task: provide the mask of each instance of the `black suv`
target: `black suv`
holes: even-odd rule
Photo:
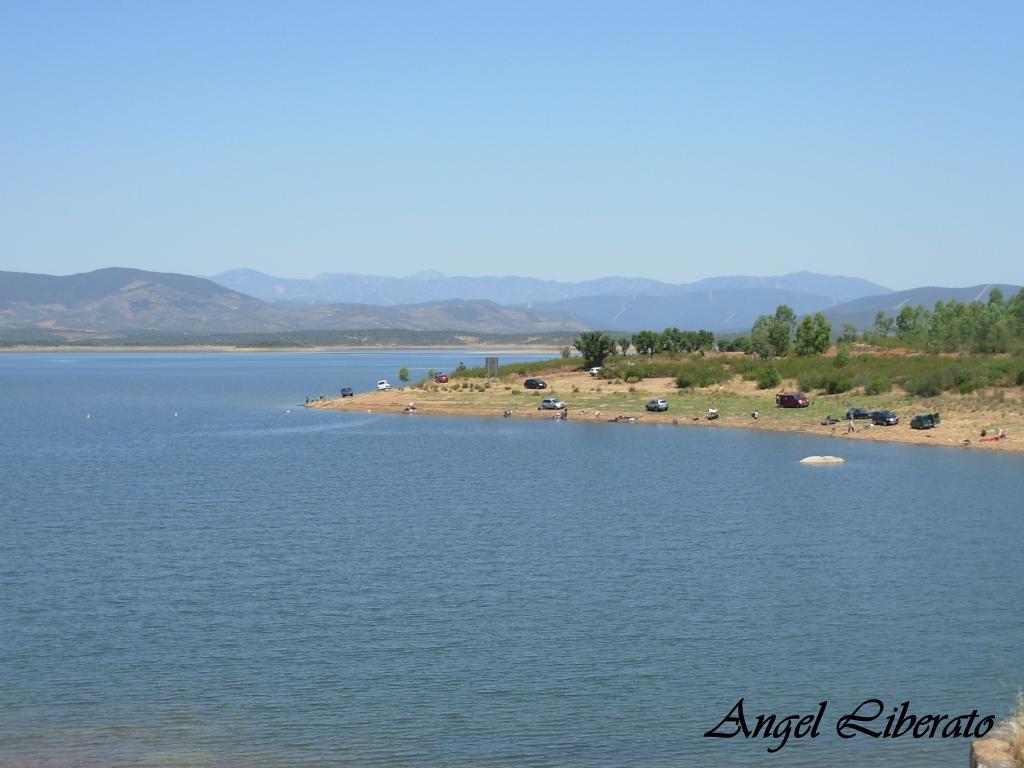
[[[547,384],[541,379],[535,378],[530,378],[525,380],[524,384],[525,388],[530,389],[541,390],[547,388]]]
[[[844,417],[844,420],[872,419],[872,412],[864,408],[850,406]]]
[[[354,390],[350,387],[345,387],[340,390],[340,394],[342,398],[347,397],[354,397]]]
[[[899,421],[898,417],[892,412],[888,410],[878,410],[871,413],[872,424],[878,426],[890,426],[897,425]]]

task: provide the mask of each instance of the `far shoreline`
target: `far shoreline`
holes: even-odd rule
[[[247,347],[218,345],[147,345],[131,346],[109,345],[61,345],[57,346],[23,345],[0,347],[0,353],[61,353],[78,352],[85,353],[102,352],[106,353],[115,352],[131,353],[136,352],[157,352],[178,353],[195,352],[284,353],[307,352],[392,351],[398,352],[463,351],[470,353],[517,354],[531,353],[556,355],[561,351],[559,347],[505,344],[500,346],[476,345],[430,345],[420,346],[398,345],[346,345]]]

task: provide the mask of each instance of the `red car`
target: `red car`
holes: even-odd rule
[[[809,401],[804,393],[780,393],[776,395],[776,407],[790,408],[809,407]]]
[[[434,379],[436,383],[448,383],[449,379],[448,375],[444,373],[439,373],[435,375]]]

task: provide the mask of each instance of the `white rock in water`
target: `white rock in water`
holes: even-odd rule
[[[811,464],[840,464],[845,462],[844,458],[833,456],[809,456],[800,460],[800,463]]]

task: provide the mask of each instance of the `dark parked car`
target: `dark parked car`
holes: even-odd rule
[[[776,395],[776,407],[787,408],[791,408],[808,407],[810,403],[808,399],[804,393],[800,392],[796,393],[780,393]]]
[[[535,378],[530,378],[525,380],[524,384],[525,388],[530,389],[541,390],[547,388],[547,384],[541,379]]]
[[[871,419],[873,414],[868,409],[850,406],[844,417],[844,420],[850,420]]]
[[[899,424],[899,418],[892,412],[888,410],[879,410],[872,413],[872,424],[878,426],[891,426]]]
[[[922,430],[935,428],[940,422],[939,413],[934,413],[920,414],[913,417],[910,423],[910,428]]]
[[[664,412],[669,410],[669,404],[667,399],[653,399],[646,403],[645,407],[647,411],[658,412]]]
[[[342,398],[346,397],[350,397],[354,396],[354,390],[350,387],[345,387],[340,390],[340,393]]]

